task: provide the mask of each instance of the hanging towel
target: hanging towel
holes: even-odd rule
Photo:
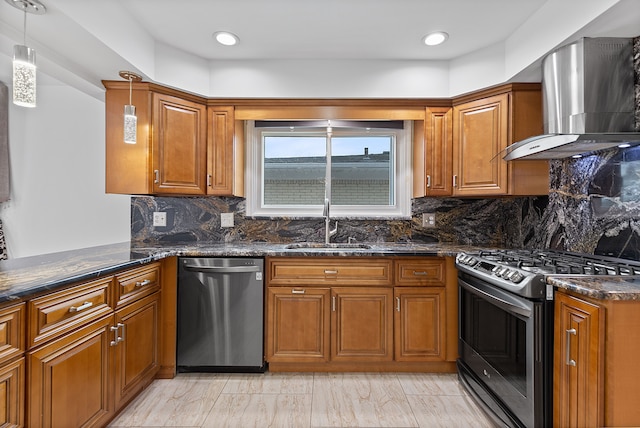
[[[2,82],[0,82],[0,202],[6,202],[9,198],[10,187],[9,184],[9,159],[8,136],[8,87]]]
[[[7,249],[2,226],[2,222],[0,219],[0,260],[4,260],[8,259]]]

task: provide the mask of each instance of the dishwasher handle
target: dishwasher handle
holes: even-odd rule
[[[236,273],[241,273],[260,272],[262,267],[258,266],[200,266],[187,264],[183,264],[184,269],[191,271],[207,273],[227,273],[231,274]]]

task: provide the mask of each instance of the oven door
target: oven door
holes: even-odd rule
[[[473,372],[474,383],[482,385],[482,394],[476,394],[483,401],[494,399],[495,403],[485,403],[490,408],[498,408],[504,410],[509,417],[510,422],[503,421],[508,425],[532,427],[544,425],[543,368],[544,351],[542,341],[544,332],[542,311],[543,303],[525,299],[486,283],[470,275],[461,272],[459,276],[460,306],[460,338],[459,347],[461,372]]]

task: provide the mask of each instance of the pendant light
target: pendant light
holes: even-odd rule
[[[42,14],[46,13],[46,9],[44,5],[36,0],[5,0],[8,3],[24,12],[23,33],[23,45],[14,45],[13,68],[13,103],[19,106],[28,107],[36,107],[36,54],[35,50],[26,46],[26,31],[27,13],[38,14]]]
[[[120,71],[119,74],[122,78],[129,81],[129,104],[124,106],[124,142],[128,144],[136,144],[137,140],[137,119],[135,107],[132,103],[132,83],[142,81],[142,77],[130,71]]]

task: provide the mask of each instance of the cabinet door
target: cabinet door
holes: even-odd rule
[[[207,194],[214,195],[233,195],[234,162],[234,111],[233,107],[208,107],[208,114],[207,163]]]
[[[554,426],[563,427],[589,427],[602,426],[601,399],[598,395],[602,385],[600,365],[602,361],[600,331],[605,328],[601,316],[602,309],[590,303],[562,293],[557,293],[555,304],[554,365]]]
[[[164,94],[153,94],[153,169],[153,192],[161,194],[205,194],[206,176],[206,131],[207,127],[206,106]]]
[[[371,287],[333,287],[332,291],[331,334],[332,340],[331,359],[335,361],[392,361],[393,357],[392,347],[393,343],[393,288]]]
[[[454,107],[453,155],[454,195],[476,195],[507,194],[508,189],[507,163],[498,155],[508,144],[508,119],[509,97],[507,93],[463,104]]]
[[[394,325],[395,335],[395,361],[445,361],[445,340],[446,335],[445,289],[441,287],[395,287],[395,321]]]
[[[270,362],[327,362],[329,358],[329,333],[330,329],[329,302],[330,292],[328,288],[294,287],[268,287],[267,292],[266,337],[266,359]]]
[[[28,379],[28,426],[33,428],[40,427],[80,427],[103,426],[113,413],[113,406],[109,399],[109,357],[110,343],[113,337],[111,330],[113,315],[95,321],[88,325],[28,353],[27,361]]]
[[[444,196],[451,195],[452,189],[452,111],[450,107],[426,108],[425,125],[425,160],[426,180],[425,187],[427,196]]]
[[[0,368],[0,426],[4,427],[25,426],[24,420],[25,418],[24,411],[25,389],[25,358],[23,357],[15,361],[5,365]]]
[[[155,293],[116,311],[116,326],[118,330],[118,344],[113,348],[116,355],[114,359],[115,395],[115,408],[118,409],[141,390],[144,386],[150,382],[159,368],[158,359],[158,345],[159,293]]]

